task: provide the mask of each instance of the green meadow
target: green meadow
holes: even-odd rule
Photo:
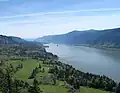
[[[41,72],[36,75],[37,80],[38,79],[43,76],[47,76],[51,74],[48,73],[49,66],[47,65],[43,65],[41,61],[30,59],[22,61],[18,60],[14,60],[9,62],[14,66],[17,66],[19,64],[23,64],[23,68],[18,71],[15,76],[16,78],[27,81],[29,84],[32,84],[33,80],[32,79],[28,79],[32,72],[32,71],[34,68],[39,66],[40,63],[41,65],[41,67],[45,69],[45,72],[43,73]],[[60,84],[64,83],[61,81],[57,81],[57,84],[55,85],[46,85],[40,84],[40,88],[42,91],[42,93],[69,93],[67,88],[63,87],[65,86],[60,86]],[[82,87],[79,89],[81,90],[76,93],[109,93],[105,91],[104,91],[91,88],[88,88]]]

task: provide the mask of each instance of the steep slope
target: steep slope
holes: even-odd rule
[[[8,36],[0,35],[0,44],[16,44],[25,43],[26,41],[25,40],[18,37]]]
[[[115,28],[115,29],[99,30],[94,30],[78,31],[73,31],[65,34],[57,35],[46,36],[36,39],[36,41],[46,42],[51,43],[51,42],[54,43],[71,44],[75,44],[74,45],[78,44],[82,44],[95,45],[112,45],[110,44],[115,45],[119,45],[120,43],[120,28]]]

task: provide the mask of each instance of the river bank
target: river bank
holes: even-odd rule
[[[103,49],[92,48],[88,47],[78,46],[72,46],[61,44],[60,43],[57,47],[56,44],[49,44],[49,48],[46,48],[47,51],[50,52],[59,56],[60,60],[62,60],[62,61],[71,65],[77,69],[78,69],[85,72],[89,72],[100,75],[105,75],[113,79],[118,82],[120,82],[120,74],[116,72],[120,70],[120,53],[119,51],[115,51]]]
[[[93,48],[100,49],[110,50],[114,51],[118,51],[119,50],[120,52],[120,47],[119,46],[117,47],[118,46],[113,46],[101,45],[91,45],[83,44],[79,44],[77,45],[71,45],[74,46],[81,46]]]

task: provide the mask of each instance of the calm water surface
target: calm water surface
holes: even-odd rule
[[[81,46],[72,46],[61,44],[58,45],[58,46],[55,44],[48,44],[49,46],[49,48],[45,49],[49,52],[51,52],[58,55],[61,58],[59,59],[64,61],[62,62],[67,62],[69,64],[73,65],[73,67],[74,67],[85,72],[89,72],[102,75],[104,74],[104,75],[108,76],[113,79],[117,81],[120,81],[120,50],[112,51],[114,50],[100,49],[92,48]]]

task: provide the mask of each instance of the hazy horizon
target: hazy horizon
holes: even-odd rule
[[[38,38],[46,36],[55,35],[60,35],[69,33],[75,31],[90,31],[88,30],[100,31],[104,30],[115,29],[120,28],[120,27],[116,27],[118,28],[112,28],[100,29],[91,29],[79,30],[74,30],[63,33],[57,34],[49,34],[41,36],[35,37],[22,37],[14,35],[12,35],[0,34],[0,35],[7,36],[19,37],[26,40],[31,41],[32,41]]]
[[[104,29],[119,28],[120,26],[120,20],[119,22],[120,16],[120,7],[119,5],[120,1],[118,0],[73,0],[65,0],[67,1],[61,0],[22,0],[18,1],[14,0],[0,0],[0,34],[5,35],[12,36],[16,36],[24,38],[35,38],[47,35],[63,34],[74,30],[85,30],[94,29],[99,30]]]

